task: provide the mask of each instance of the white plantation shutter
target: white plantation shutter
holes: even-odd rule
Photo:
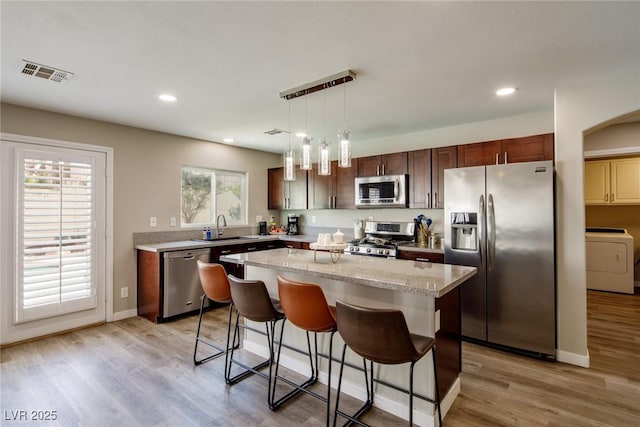
[[[83,310],[96,307],[95,226],[95,161],[92,157],[35,150],[17,150],[18,191],[17,196],[18,221],[17,234],[17,260],[16,307],[15,322],[21,322]]]

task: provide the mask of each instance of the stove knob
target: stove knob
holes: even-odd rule
[[[389,255],[390,252],[387,248],[384,252],[385,255]]]
[[[382,249],[378,249],[377,252],[378,254],[382,255],[383,254],[383,250]]]
[[[359,252],[360,248],[359,247],[355,247],[354,250],[355,252]]]
[[[371,248],[367,248],[366,251],[368,253],[372,252],[371,251]]]
[[[351,252],[353,251],[353,247],[349,246],[348,248],[347,246],[347,252]]]

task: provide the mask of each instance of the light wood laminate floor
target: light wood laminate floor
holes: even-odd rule
[[[309,396],[303,396],[274,414],[266,406],[266,381],[255,376],[233,387],[225,386],[223,378],[223,360],[219,359],[195,368],[191,360],[196,316],[169,323],[156,325],[138,317],[6,348],[1,351],[1,425],[121,426],[323,426],[323,403]],[[463,367],[461,393],[444,420],[447,426],[640,426],[640,294],[630,296],[588,291],[588,322],[591,369],[585,369],[564,364],[541,361],[465,343],[463,347]],[[206,313],[206,326],[222,342],[227,310],[223,308]],[[9,421],[17,411],[52,411],[56,411],[57,421]],[[402,420],[375,409],[365,419],[375,425],[405,425]],[[358,403],[349,398],[346,403],[353,407]]]

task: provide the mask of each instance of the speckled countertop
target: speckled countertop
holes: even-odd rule
[[[313,242],[317,239],[310,236],[300,235],[250,235],[231,238],[207,241],[198,239],[149,244],[136,245],[134,249],[155,252],[162,252],[197,249],[248,243],[263,241],[283,240],[289,241]]]
[[[463,283],[469,278],[476,274],[477,268],[471,267],[372,257],[342,255],[337,263],[332,263],[329,253],[318,252],[314,263],[314,251],[283,248],[272,250],[222,256],[221,261],[238,263],[281,271],[294,272],[373,287],[436,297],[440,297]]]

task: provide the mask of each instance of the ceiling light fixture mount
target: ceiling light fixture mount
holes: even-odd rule
[[[279,96],[283,99],[288,100],[303,96],[325,89],[349,82],[355,80],[356,74],[351,70],[346,70],[327,77],[302,85],[280,92]]]
[[[175,102],[177,101],[177,97],[173,95],[169,94],[161,94],[157,97],[161,100],[165,102]]]
[[[496,92],[495,92],[497,96],[507,96],[512,94],[516,92],[517,89],[513,87],[506,87],[498,89]]]

